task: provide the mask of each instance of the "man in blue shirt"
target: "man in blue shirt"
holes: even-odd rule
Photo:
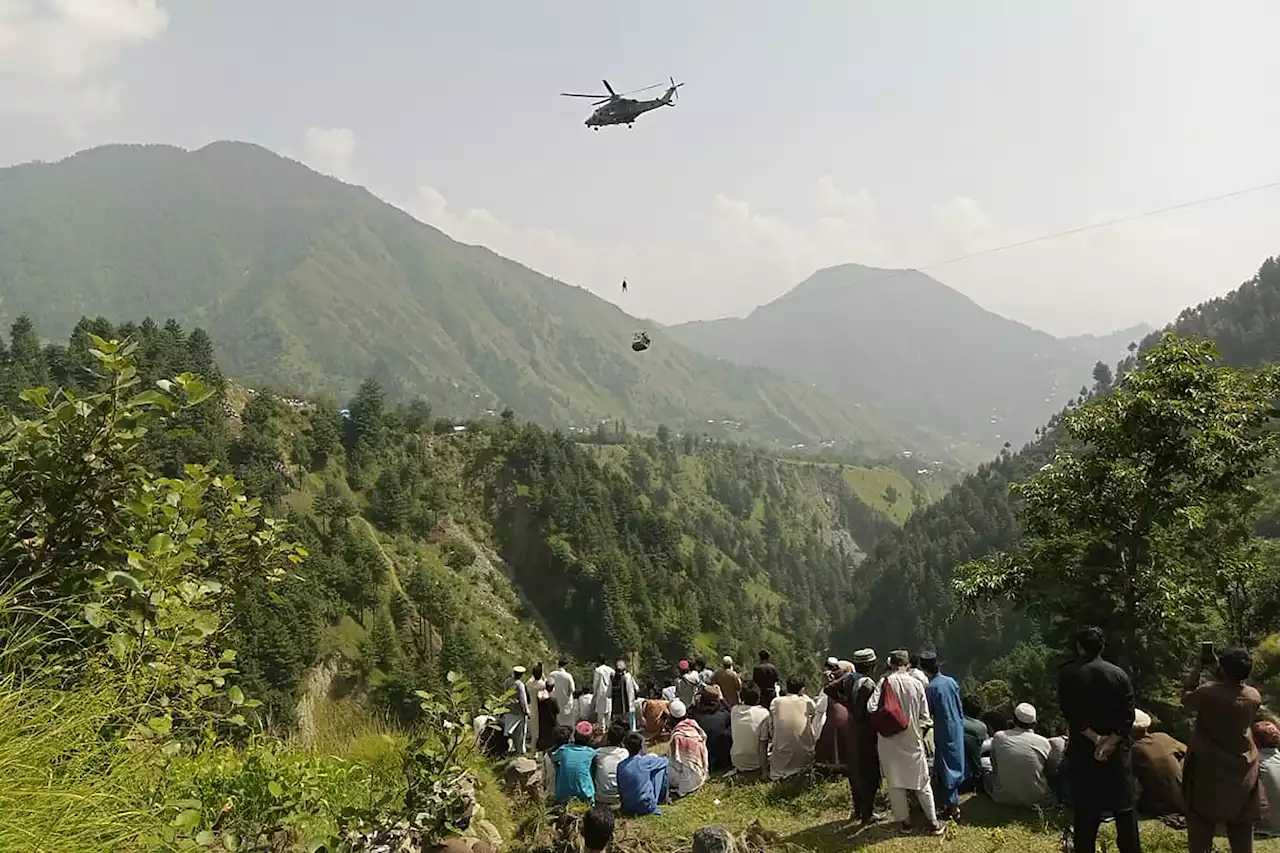
[[[556,769],[555,803],[562,804],[575,799],[584,801],[591,805],[595,805],[595,790],[592,775],[592,764],[596,750],[590,745],[593,737],[593,728],[590,722],[582,721],[576,725],[573,742],[557,748],[551,757]]]
[[[928,651],[920,654],[920,669],[929,677],[926,698],[934,726],[934,779],[940,815],[955,820],[959,815],[958,789],[965,776],[964,731],[964,717],[959,686],[953,678],[941,673],[936,652]]]
[[[644,739],[638,732],[630,732],[622,742],[630,756],[618,765],[616,773],[618,793],[622,814],[632,816],[660,814],[659,804],[669,802],[669,788],[668,781],[669,763],[666,757],[642,754]]]

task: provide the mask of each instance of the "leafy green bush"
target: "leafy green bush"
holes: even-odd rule
[[[84,395],[35,387],[20,394],[34,416],[13,418],[0,429],[0,581],[11,590],[1,623],[8,638],[38,635],[40,654],[5,654],[0,661],[16,678],[37,681],[56,676],[62,685],[110,683],[121,692],[113,732],[164,743],[168,754],[218,736],[228,726],[245,726],[242,710],[254,705],[231,680],[235,654],[218,643],[232,591],[248,577],[279,577],[306,553],[280,535],[282,523],[262,516],[260,501],[248,498],[234,477],[213,475],[206,466],[187,465],[183,478],[156,477],[140,463],[148,431],[164,429],[169,418],[208,399],[213,392],[190,374],[158,382],[156,389],[137,391],[136,346],[88,335],[106,390]]]
[[[371,806],[371,797],[384,795],[378,788],[380,781],[363,765],[334,756],[313,754],[293,749],[281,741],[255,738],[245,749],[215,747],[194,757],[188,765],[192,776],[179,798],[166,804],[166,814],[172,815],[166,839],[181,847],[213,847],[224,850],[255,850],[285,842],[314,851],[328,844],[338,829],[337,816],[345,809]]]

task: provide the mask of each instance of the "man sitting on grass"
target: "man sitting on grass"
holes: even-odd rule
[[[624,738],[623,745],[630,755],[617,766],[616,775],[617,788],[622,814],[630,816],[662,814],[658,806],[669,801],[669,763],[666,757],[642,754],[644,743],[643,737],[637,732],[631,732]]]

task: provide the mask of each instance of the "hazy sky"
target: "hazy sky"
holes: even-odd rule
[[[919,266],[1014,241],[1279,180],[1280,100],[1274,90],[1280,75],[1280,3],[1270,0],[1209,3],[1172,0],[977,0],[973,2],[651,2],[646,4],[285,0],[0,0],[0,164],[61,157],[85,147],[115,141],[167,142],[189,147],[227,138],[258,142],[369,189],[466,242],[476,242],[622,304],[633,313],[669,322],[741,312],[781,294],[818,267],[849,261],[882,266]],[[1183,307],[1232,289],[1280,248],[1280,188],[926,270],[993,310],[1056,333],[1103,332],[1139,321],[1166,323]],[[559,91],[597,91],[603,75],[621,92],[667,79],[685,82],[678,105],[643,117],[634,128],[585,129],[588,102],[557,97]]]

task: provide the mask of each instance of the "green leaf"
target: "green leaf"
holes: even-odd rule
[[[83,614],[86,622],[91,626],[95,628],[100,628],[108,622],[102,603],[92,602],[85,605],[83,609]]]
[[[148,550],[151,555],[157,555],[171,551],[173,547],[173,540],[167,533],[161,532],[151,537],[148,544]]]
[[[133,638],[122,632],[118,632],[111,635],[108,641],[108,648],[111,654],[118,660],[123,661],[134,647],[134,643]]]
[[[229,853],[233,853],[239,848],[239,838],[234,832],[228,832],[223,836],[222,841],[223,849]]]
[[[42,407],[46,405],[49,392],[49,389],[44,387],[28,388],[20,392],[19,397],[22,401],[30,403],[35,406]]]
[[[227,692],[228,699],[232,704],[234,706],[239,706],[243,704],[245,700],[243,692],[239,686],[232,685]]]
[[[173,820],[171,825],[176,828],[189,832],[194,829],[200,824],[202,817],[201,811],[197,809],[188,809],[179,813]]]
[[[163,754],[169,757],[173,757],[179,754],[182,749],[182,744],[179,740],[174,740],[165,744],[165,745],[162,749]]]
[[[161,716],[153,717],[147,721],[147,726],[153,731],[161,735],[168,735],[172,730],[172,718],[167,716]]]
[[[105,354],[114,354],[119,350],[120,346],[118,342],[113,340],[109,341],[100,337],[93,333],[89,333],[88,338],[94,349],[96,349]]]
[[[210,830],[203,830],[196,835],[195,838],[196,843],[203,846],[210,846],[214,844],[216,839],[214,833]]]
[[[278,798],[282,797],[284,793],[284,789],[277,780],[271,780],[268,784],[268,789],[272,796]]]
[[[141,583],[132,575],[126,572],[113,570],[106,573],[107,580],[111,583],[128,589],[134,592],[142,593],[143,589]]]
[[[148,390],[139,393],[130,399],[126,405],[131,408],[152,406],[169,411],[175,410],[176,405],[171,398],[156,390]]]

